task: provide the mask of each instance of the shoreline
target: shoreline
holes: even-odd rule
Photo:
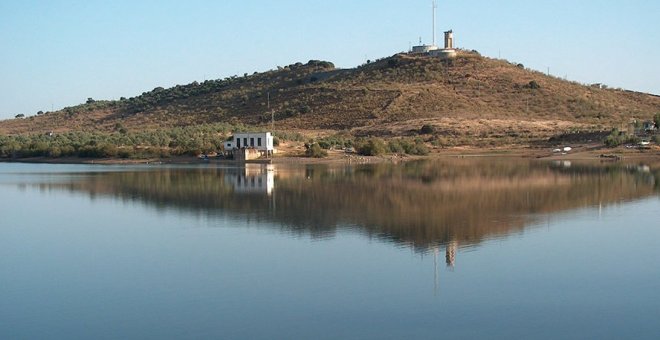
[[[110,158],[90,158],[68,157],[59,158],[41,157],[36,157],[16,159],[0,159],[0,163],[57,164],[118,165],[149,165],[153,164],[162,165],[225,164],[230,165],[253,164],[361,164],[395,163],[419,160],[426,160],[456,158],[478,158],[497,157],[546,160],[630,162],[635,161],[650,161],[654,163],[660,163],[660,146],[654,146],[648,149],[629,149],[624,147],[608,148],[598,145],[587,145],[574,148],[570,153],[554,153],[547,148],[517,147],[484,149],[469,147],[459,147],[447,149],[434,150],[427,155],[421,156],[390,154],[381,156],[363,156],[356,154],[348,154],[341,151],[330,151],[328,157],[322,158],[311,158],[303,156],[291,155],[276,156],[270,159],[261,159],[244,162],[222,159],[187,156],[180,156],[165,158],[132,159]]]

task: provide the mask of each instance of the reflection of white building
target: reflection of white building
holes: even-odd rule
[[[259,165],[249,166],[252,164],[247,164],[243,171],[232,174],[227,174],[225,177],[225,181],[229,183],[233,188],[235,192],[240,193],[255,194],[264,193],[268,195],[272,195],[274,188],[274,172],[272,167]]]

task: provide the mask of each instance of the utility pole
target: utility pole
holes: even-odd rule
[[[274,125],[275,121],[274,120],[274,111],[270,109],[270,92],[267,92],[267,110],[270,111],[271,115],[271,131],[274,130]]]
[[[433,25],[432,42],[432,46],[436,46],[436,17],[437,1],[435,0],[433,0],[432,4],[433,20]]]
[[[529,113],[529,97],[527,97],[526,100],[526,113]]]

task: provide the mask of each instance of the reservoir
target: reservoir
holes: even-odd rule
[[[199,339],[312,339],[563,338],[617,338],[658,339],[660,331],[660,168],[637,164],[480,158],[468,159],[451,158],[390,164],[342,165],[269,165],[115,166],[0,163],[0,339]]]

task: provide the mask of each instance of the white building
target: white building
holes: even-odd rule
[[[411,52],[413,54],[426,54],[439,49],[440,48],[436,45],[420,45],[416,46],[413,46]]]
[[[271,156],[274,152],[274,142],[272,134],[269,132],[258,132],[254,133],[237,133],[233,135],[231,140],[225,142],[224,145],[225,151],[248,149],[253,149],[258,151],[265,156]]]

